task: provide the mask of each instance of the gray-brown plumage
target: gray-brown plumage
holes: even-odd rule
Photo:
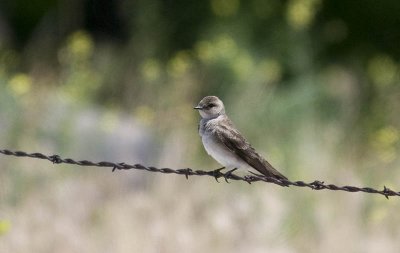
[[[198,109],[202,118],[199,125],[199,133],[202,139],[203,144],[208,154],[212,156],[216,160],[225,167],[230,168],[241,168],[252,167],[262,174],[266,176],[274,177],[280,179],[288,179],[279,172],[261,156],[260,156],[235,127],[232,122],[225,113],[223,102],[217,96],[208,96],[203,98],[195,108]]]

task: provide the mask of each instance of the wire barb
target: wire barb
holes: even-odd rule
[[[184,175],[187,179],[191,176],[209,176],[214,178],[218,182],[218,178],[223,177],[228,183],[228,179],[238,181],[243,181],[250,184],[254,182],[263,182],[272,183],[284,187],[306,187],[315,190],[326,190],[352,192],[361,192],[373,194],[379,194],[385,196],[388,200],[390,196],[395,196],[400,197],[400,192],[396,192],[385,186],[380,190],[368,187],[343,186],[339,186],[332,184],[326,184],[322,181],[316,180],[310,183],[308,183],[301,181],[291,181],[284,179],[277,179],[273,177],[268,177],[251,172],[251,175],[247,175],[243,177],[237,175],[233,173],[236,170],[232,170],[225,173],[221,172],[222,168],[210,171],[196,170],[189,168],[179,169],[175,170],[170,168],[159,168],[137,164],[132,165],[124,163],[125,162],[117,163],[104,161],[100,162],[94,162],[86,160],[77,161],[69,158],[64,159],[57,155],[52,155],[48,156],[40,153],[29,153],[22,151],[11,151],[3,148],[0,153],[4,155],[42,159],[47,160],[55,164],[62,164],[60,163],[71,164],[81,166],[111,167],[113,172],[116,170],[128,170],[132,169],[169,174]]]
[[[48,157],[51,159],[48,159],[52,162],[54,163],[52,164],[58,164],[62,163],[62,160],[60,156],[58,155],[53,155]]]

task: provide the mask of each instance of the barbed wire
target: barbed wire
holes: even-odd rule
[[[326,190],[352,192],[360,192],[384,195],[387,199],[391,196],[400,196],[400,192],[394,191],[384,186],[383,190],[379,190],[369,187],[343,186],[339,186],[332,184],[326,184],[322,181],[316,180],[312,182],[308,183],[301,181],[292,181],[284,179],[278,179],[253,173],[249,175],[242,177],[235,174],[231,171],[224,173],[220,171],[224,168],[210,171],[196,170],[189,168],[178,169],[164,168],[158,168],[150,166],[145,166],[141,164],[136,164],[132,165],[121,162],[121,163],[108,162],[108,161],[95,162],[86,160],[81,160],[77,161],[70,158],[62,158],[58,155],[45,155],[41,153],[29,153],[22,151],[11,151],[3,148],[0,153],[6,155],[20,157],[25,157],[41,159],[50,161],[54,164],[62,164],[60,163],[82,166],[111,167],[112,171],[119,170],[127,170],[134,169],[167,174],[173,174],[184,175],[187,179],[191,176],[207,176],[214,177],[217,183],[219,178],[224,178],[226,182],[230,182],[227,180],[243,181],[250,184],[254,182],[263,182],[272,183],[284,187],[288,187],[292,186],[297,187],[305,187],[314,190]]]

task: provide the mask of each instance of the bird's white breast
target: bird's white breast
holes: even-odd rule
[[[210,156],[211,156],[218,162],[222,165],[227,168],[233,169],[234,168],[243,168],[248,167],[248,164],[246,163],[242,160],[225,146],[217,141],[216,142],[216,137],[211,133],[210,133],[205,132],[202,136],[202,141],[205,149]]]

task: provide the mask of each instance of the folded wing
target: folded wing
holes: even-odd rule
[[[233,152],[252,167],[262,174],[266,176],[273,177],[280,179],[288,179],[275,169],[272,165],[256,152],[253,148],[233,125],[230,120],[226,120],[223,124],[219,124],[215,130],[215,134],[221,143],[224,144],[227,148]]]

